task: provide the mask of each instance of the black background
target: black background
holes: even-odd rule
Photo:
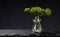
[[[43,8],[50,8],[52,11],[52,15],[50,16],[43,16],[41,17],[42,21],[41,22],[43,30],[60,30],[60,1],[56,0],[9,0],[7,1],[0,1],[0,29],[31,29],[32,27],[32,21],[34,17],[35,16],[33,16],[29,14],[24,13],[24,8],[26,7],[39,6]]]

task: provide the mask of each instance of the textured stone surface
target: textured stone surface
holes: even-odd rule
[[[10,30],[6,29],[8,30],[0,30],[0,36],[9,35],[17,35],[15,34],[26,36],[27,34],[27,36],[33,32],[30,30],[25,29],[27,30],[24,29],[18,30],[19,29],[14,30]]]

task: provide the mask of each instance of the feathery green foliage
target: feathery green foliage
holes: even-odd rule
[[[48,8],[44,9],[40,8],[42,7],[32,7],[30,8],[25,8],[24,12],[26,13],[30,13],[37,16],[49,15],[51,15],[51,9]]]

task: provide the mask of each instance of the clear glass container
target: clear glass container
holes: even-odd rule
[[[39,16],[37,16],[33,19],[33,23],[32,32],[35,33],[40,33],[42,31],[42,27],[40,21],[41,23],[41,19],[39,19]]]

